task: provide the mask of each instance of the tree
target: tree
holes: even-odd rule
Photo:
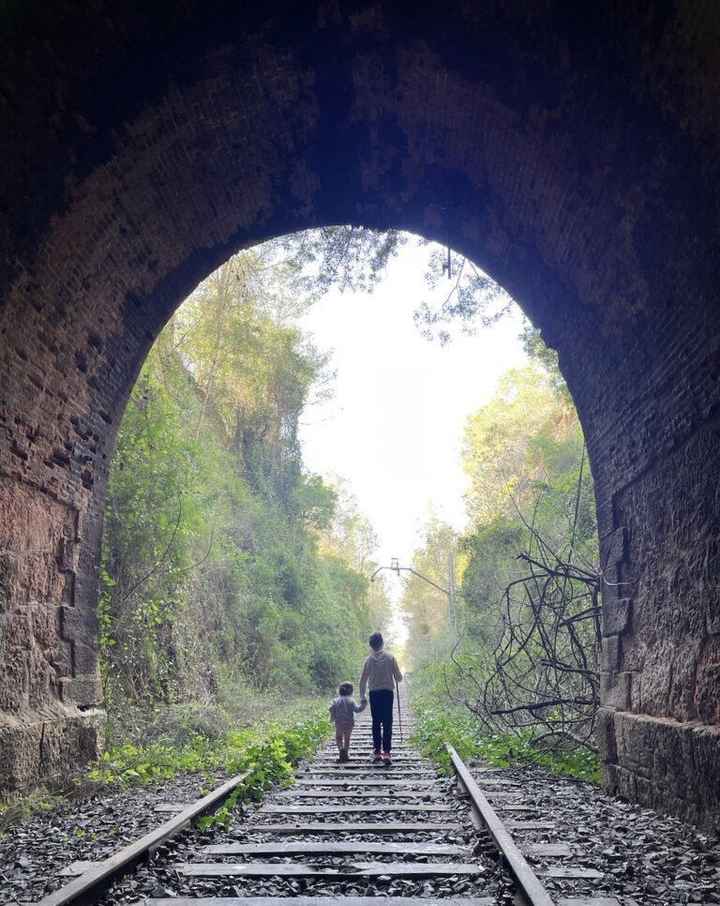
[[[460,540],[462,635],[451,645],[443,636],[442,626],[430,619],[414,601],[415,620],[426,637],[421,660],[438,694],[468,706],[488,732],[534,730],[542,736],[559,736],[590,745],[599,689],[597,666],[599,643],[597,544],[593,489],[581,430],[576,414],[552,357],[544,368],[539,338],[527,331],[537,353],[529,366],[505,374],[493,399],[468,419],[463,456],[469,483],[467,502],[470,525]],[[439,546],[431,525],[415,560],[432,570],[432,554]],[[442,608],[439,597],[425,613]]]
[[[433,306],[426,301],[419,305],[414,316],[416,324],[427,339],[437,339],[443,346],[451,340],[450,325],[460,323],[462,332],[473,335],[479,327],[490,326],[502,318],[511,308],[513,301],[503,288],[466,258],[446,249],[433,245],[429,255],[425,277],[428,288],[433,291],[439,289],[443,280],[447,280],[447,292],[439,306]]]
[[[326,359],[291,321],[310,301],[295,294],[307,254],[277,241],[236,255],[201,284],[168,324],[147,358],[123,419],[110,477],[103,554],[101,610],[104,675],[108,697],[166,701],[214,694],[224,675],[238,670],[261,689],[275,684],[309,690],[345,678],[360,658],[367,634],[385,614],[385,602],[367,578],[375,536],[346,491],[342,494],[304,469],[298,435],[299,418],[319,386],[326,393],[329,381]],[[387,243],[375,255],[376,264],[390,248]],[[336,269],[342,273],[342,256],[335,250]]]
[[[409,632],[408,647],[417,660],[427,656],[427,652],[435,649],[436,643],[451,637],[450,622],[453,617],[449,612],[449,596],[420,577],[424,576],[442,588],[448,588],[450,581],[449,573],[451,562],[454,570],[453,585],[459,577],[456,560],[458,537],[454,530],[432,513],[425,525],[421,545],[415,552],[412,559],[412,568],[421,575],[408,574],[400,605],[407,616],[407,623]]]
[[[467,497],[470,516],[477,525],[483,525],[499,515],[511,515],[518,506],[524,506],[541,483],[549,484],[578,461],[584,443],[573,405],[558,393],[551,376],[540,365],[530,364],[524,368],[511,370],[504,375],[493,399],[470,418],[466,427],[463,460],[464,467],[470,481],[470,488]]]

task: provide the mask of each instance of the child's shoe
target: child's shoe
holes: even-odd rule
[[[383,758],[381,753],[379,750],[374,752],[373,764],[379,764],[383,763]]]
[[[348,749],[343,749],[340,753],[340,761],[343,763],[347,763],[350,761],[348,751]]]
[[[389,767],[392,763],[391,761],[391,757],[389,752],[383,752],[381,758],[384,765]]]

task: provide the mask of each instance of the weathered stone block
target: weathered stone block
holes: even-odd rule
[[[59,682],[62,700],[65,704],[74,705],[80,708],[97,707],[102,701],[102,690],[99,677],[95,675],[88,676],[75,676],[71,678],[62,678]]]
[[[667,641],[653,646],[644,651],[642,659],[642,682],[640,692],[641,696],[640,709],[642,713],[654,715],[661,715],[666,711],[671,688],[676,653],[674,643]]]
[[[713,637],[707,641],[698,660],[696,672],[694,678],[694,709],[698,717],[705,724],[720,725],[720,637]]]
[[[630,708],[631,698],[632,674],[627,672],[614,673],[616,674],[601,673],[601,700],[604,705],[609,708],[615,708],[621,710],[626,710]]]
[[[97,644],[97,614],[89,614],[77,607],[63,606],[56,607],[56,617],[58,621],[58,630],[61,637],[68,640],[78,640],[91,647]]]
[[[76,571],[78,552],[73,537],[73,540],[63,536],[58,539],[57,556],[58,567],[61,572]]]
[[[696,705],[697,697],[697,677],[698,671],[705,662],[704,648],[701,637],[687,637],[677,641],[674,647],[674,654],[672,664],[672,680],[668,706],[665,712],[670,714],[675,719],[682,723],[699,719]]]
[[[603,636],[601,645],[600,664],[601,671],[609,674],[613,674],[620,668],[621,662],[621,641],[619,635]]]
[[[70,677],[73,672],[73,653],[72,655],[73,642],[58,638],[50,658],[50,662],[54,670],[57,677]]]
[[[32,710],[40,709],[52,699],[52,689],[55,678],[55,672],[45,653],[34,651],[30,653],[27,687],[27,706]]]
[[[633,716],[626,712],[618,711],[614,715],[617,746],[617,762],[625,769],[630,771],[636,776],[647,776],[651,775],[652,756],[648,753],[652,753],[657,743],[656,739],[658,726],[654,721],[643,721],[636,723],[631,720],[625,719]]]
[[[35,604],[30,607],[31,630],[33,638],[37,644],[46,649],[53,646],[57,637],[57,630],[55,616],[52,607],[44,604]]]
[[[608,765],[617,763],[617,747],[615,735],[615,726],[612,714],[605,708],[600,708],[597,718],[597,732],[596,737],[598,745],[599,756],[603,764]]]
[[[7,715],[15,715],[27,706],[27,686],[28,682],[27,661],[24,653],[8,646],[3,649],[2,676],[0,683],[0,708]]]
[[[623,633],[628,628],[631,612],[631,598],[610,598],[603,600],[603,614],[602,627],[604,636],[610,636]]]
[[[634,713],[642,713],[642,691],[643,677],[642,673],[637,672],[633,672],[632,677],[632,681],[630,689],[630,710]]]
[[[75,641],[72,646],[73,652],[73,671],[75,675],[96,675],[98,668],[98,653],[95,647],[87,645],[79,641]]]
[[[607,765],[605,768],[605,778],[608,791],[615,795],[626,799],[633,800],[637,798],[637,784],[635,774],[617,765]]]
[[[707,597],[707,601],[706,630],[708,635],[720,635],[720,581],[717,587]],[[707,573],[710,573],[710,567],[708,563]],[[715,568],[720,570],[720,564]],[[720,580],[719,574],[715,579]]]
[[[609,735],[609,724],[613,724],[616,750],[603,753],[604,773],[609,790],[628,799],[634,799],[659,810],[673,813],[706,827],[720,829],[720,727],[689,723],[682,724],[666,718],[656,718],[603,709],[603,733]],[[698,776],[703,778],[702,784],[697,782]]]
[[[602,539],[601,544],[603,562],[606,570],[615,567],[617,563],[625,559],[626,551],[626,530],[624,526],[621,526],[611,532]]]
[[[63,573],[58,564],[57,552],[63,538],[74,532],[76,520],[75,509],[37,488],[28,485],[15,483],[0,472],[0,526],[13,526],[4,556],[12,565],[0,581],[9,607],[23,606],[31,602],[45,604],[58,603],[62,598],[64,584]]]
[[[55,778],[72,775],[99,756],[103,740],[104,715],[100,711],[92,714],[69,716],[58,713],[43,720],[35,719],[27,723],[14,726],[0,726],[0,789],[17,789],[32,785],[38,777]]]
[[[10,555],[5,553],[0,555],[0,613],[8,609],[11,602],[12,587],[14,583],[15,563],[14,558]]]

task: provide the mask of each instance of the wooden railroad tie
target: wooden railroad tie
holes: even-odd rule
[[[268,805],[261,808],[259,813],[285,814],[289,815],[300,814],[339,814],[360,813],[391,812],[443,812],[448,813],[456,811],[451,806],[443,805],[393,805],[395,804],[373,806],[367,805],[356,805],[350,804],[346,806],[302,806]]]
[[[421,863],[403,862],[393,863],[371,862],[360,862],[337,867],[298,863],[231,863],[214,862],[210,863],[182,863],[172,866],[179,874],[189,877],[263,877],[330,878],[334,880],[350,880],[355,878],[376,879],[383,876],[394,878],[443,877],[452,875],[477,876],[484,874],[486,870],[482,866],[472,863]]]
[[[356,823],[337,823],[330,822],[298,825],[294,824],[281,824],[247,825],[247,831],[254,833],[281,834],[330,834],[343,833],[366,834],[392,834],[396,833],[407,834],[413,833],[458,831],[458,826],[445,823],[435,823],[425,822],[417,823],[385,822],[376,824]]]
[[[214,844],[204,846],[200,851],[205,854],[228,855],[275,855],[310,854],[347,855],[360,853],[379,854],[430,855],[444,856],[449,855],[460,855],[467,851],[458,845],[426,842],[408,842],[394,843],[386,840],[381,843],[360,841],[289,843],[284,840],[261,844]]]

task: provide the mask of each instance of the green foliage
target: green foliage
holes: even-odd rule
[[[550,751],[539,748],[531,730],[520,734],[496,734],[484,735],[480,732],[478,724],[467,709],[427,704],[416,704],[416,728],[414,740],[422,754],[434,760],[445,773],[451,774],[450,760],[445,748],[445,743],[450,743],[464,761],[474,758],[481,759],[491,765],[499,767],[520,766],[534,764],[542,767],[557,775],[570,776],[593,783],[600,783],[600,770],[598,756],[586,749],[560,750]]]
[[[478,326],[487,327],[497,322],[509,311],[513,303],[512,299],[503,288],[466,258],[445,248],[433,246],[429,255],[425,277],[429,290],[436,290],[441,285],[448,287],[444,294],[444,300],[439,306],[424,302],[419,305],[414,315],[415,322],[428,340],[437,339],[443,346],[451,340],[450,326],[460,323],[462,333],[472,335],[476,332]]]
[[[25,821],[35,815],[52,811],[62,803],[62,796],[58,791],[42,786],[33,789],[20,791],[7,791],[0,794],[0,840],[10,828]]]
[[[205,828],[219,824],[225,826],[229,824],[232,813],[239,803],[246,801],[258,801],[269,787],[277,784],[286,786],[291,783],[294,775],[293,766],[316,750],[321,741],[329,735],[332,726],[325,712],[312,719],[285,729],[275,728],[264,741],[252,747],[244,761],[244,766],[232,773],[250,772],[245,780],[228,798],[222,808],[213,815],[200,820],[200,826]]]
[[[486,524],[498,515],[514,515],[517,506],[521,507],[535,497],[538,486],[551,486],[554,476],[562,475],[579,461],[579,453],[582,448],[582,435],[572,406],[559,396],[548,374],[540,365],[532,364],[520,369],[509,370],[501,379],[495,396],[469,419],[466,427],[463,463],[470,482],[470,490],[468,499],[470,515],[480,525]]]
[[[377,284],[388,262],[407,241],[407,235],[396,230],[378,231],[350,225],[326,227],[284,237],[275,241],[275,247],[285,253],[284,262],[290,276],[289,287],[293,293],[309,300],[314,300],[334,286],[342,292],[347,290],[371,292]]]
[[[568,388],[560,371],[558,353],[546,345],[538,328],[534,327],[529,320],[525,319],[520,337],[524,349],[530,359],[540,364],[546,373],[554,389],[559,396],[564,397],[566,401],[571,403],[572,399]]]
[[[475,757],[478,751],[477,727],[468,711],[460,709],[450,710],[444,707],[416,709],[416,726],[413,741],[423,755],[430,758],[447,774],[452,774],[451,762],[445,746],[449,744],[453,746],[463,760]]]
[[[403,601],[414,643],[414,686],[431,702],[440,702],[442,708],[459,706],[461,743],[480,747],[491,756],[512,750],[514,757],[569,770],[590,777],[594,763],[578,744],[586,741],[592,729],[592,677],[597,650],[594,620],[573,623],[570,631],[562,625],[543,637],[545,623],[531,612],[539,586],[548,597],[547,614],[564,613],[561,602],[570,602],[567,616],[592,608],[592,595],[580,577],[561,573],[551,582],[520,583],[528,576],[528,563],[517,556],[523,552],[540,562],[577,564],[592,576],[598,554],[593,487],[579,422],[550,351],[543,353],[540,336],[528,330],[525,338],[534,351],[531,365],[505,373],[494,397],[467,421],[463,462],[470,481],[467,499],[470,524],[460,539],[431,521],[413,561],[418,571],[445,586],[447,549],[457,546],[456,566],[461,574],[455,625],[447,627],[447,597],[417,582],[408,585]],[[529,725],[542,719],[553,736],[554,752],[540,751]],[[568,723],[565,706],[589,704],[578,721]],[[540,700],[554,702],[540,713],[520,710]],[[496,733],[501,720],[515,729],[508,737]],[[437,718],[446,736],[452,731],[442,712]],[[582,671],[562,670],[577,658]],[[555,657],[562,665],[557,672],[545,659]],[[565,751],[575,743],[575,754]]]
[[[183,745],[177,747],[157,741],[146,746],[126,743],[107,750],[87,775],[88,779],[101,784],[128,786],[152,783],[169,779],[180,773],[208,773],[221,769],[232,775],[250,772],[242,786],[239,798],[246,799],[258,795],[271,784],[288,782],[292,777],[292,766],[301,758],[313,751],[330,732],[330,725],[324,712],[320,710],[301,722],[284,726],[276,723],[258,727],[232,730],[217,738],[196,734]]]
[[[507,585],[527,572],[516,557],[534,544],[531,528],[537,529],[554,551],[567,554],[572,546],[573,556],[591,564],[598,557],[593,488],[584,458],[584,441],[576,415],[566,396],[558,391],[554,378],[535,362],[525,368],[509,371],[503,378],[494,397],[467,421],[463,464],[470,480],[467,501],[471,523],[462,538],[433,518],[428,521],[423,542],[412,559],[416,570],[443,587],[448,583],[448,554],[454,549],[458,593],[453,621],[447,621],[447,596],[416,577],[408,581],[404,598],[416,668],[436,659],[446,660],[458,634],[464,636],[461,647],[455,650],[455,660],[466,659],[479,680],[497,635],[501,598]],[[580,497],[576,496],[581,466],[584,470]]]
[[[330,686],[354,672],[364,650],[363,640],[384,615],[378,587],[369,591],[367,538],[358,529],[344,533],[340,547],[333,542],[333,529],[344,520],[360,525],[361,515],[337,491],[304,469],[298,435],[299,418],[313,395],[328,392],[327,360],[288,319],[309,303],[294,295],[307,258],[295,242],[293,255],[284,255],[278,242],[257,247],[230,260],[204,282],[174,316],[149,354],[130,399],[120,430],[109,482],[101,574],[100,624],[105,695],[110,705],[216,699],[223,683],[245,682],[258,689],[291,688],[298,694]]]
[[[449,624],[454,622],[454,615],[449,612],[449,596],[440,589],[448,588],[451,559],[455,573],[454,582],[457,583],[459,573],[454,562],[458,541],[457,535],[452,528],[431,514],[424,528],[422,543],[413,555],[412,568],[421,575],[410,574],[406,580],[402,601],[402,606],[407,618],[408,634],[407,646],[416,664],[432,661],[437,651],[439,642],[441,647],[450,640],[455,628]]]
[[[575,410],[552,376],[538,364],[506,373],[494,398],[468,420],[463,463],[470,479],[468,505],[473,524],[460,543],[465,556],[462,590],[469,632],[487,636],[489,624],[497,620],[498,605],[505,586],[526,573],[526,567],[515,558],[523,550],[533,551],[533,528],[557,554],[590,564],[597,560],[597,533],[593,487],[584,451],[584,440]]]

